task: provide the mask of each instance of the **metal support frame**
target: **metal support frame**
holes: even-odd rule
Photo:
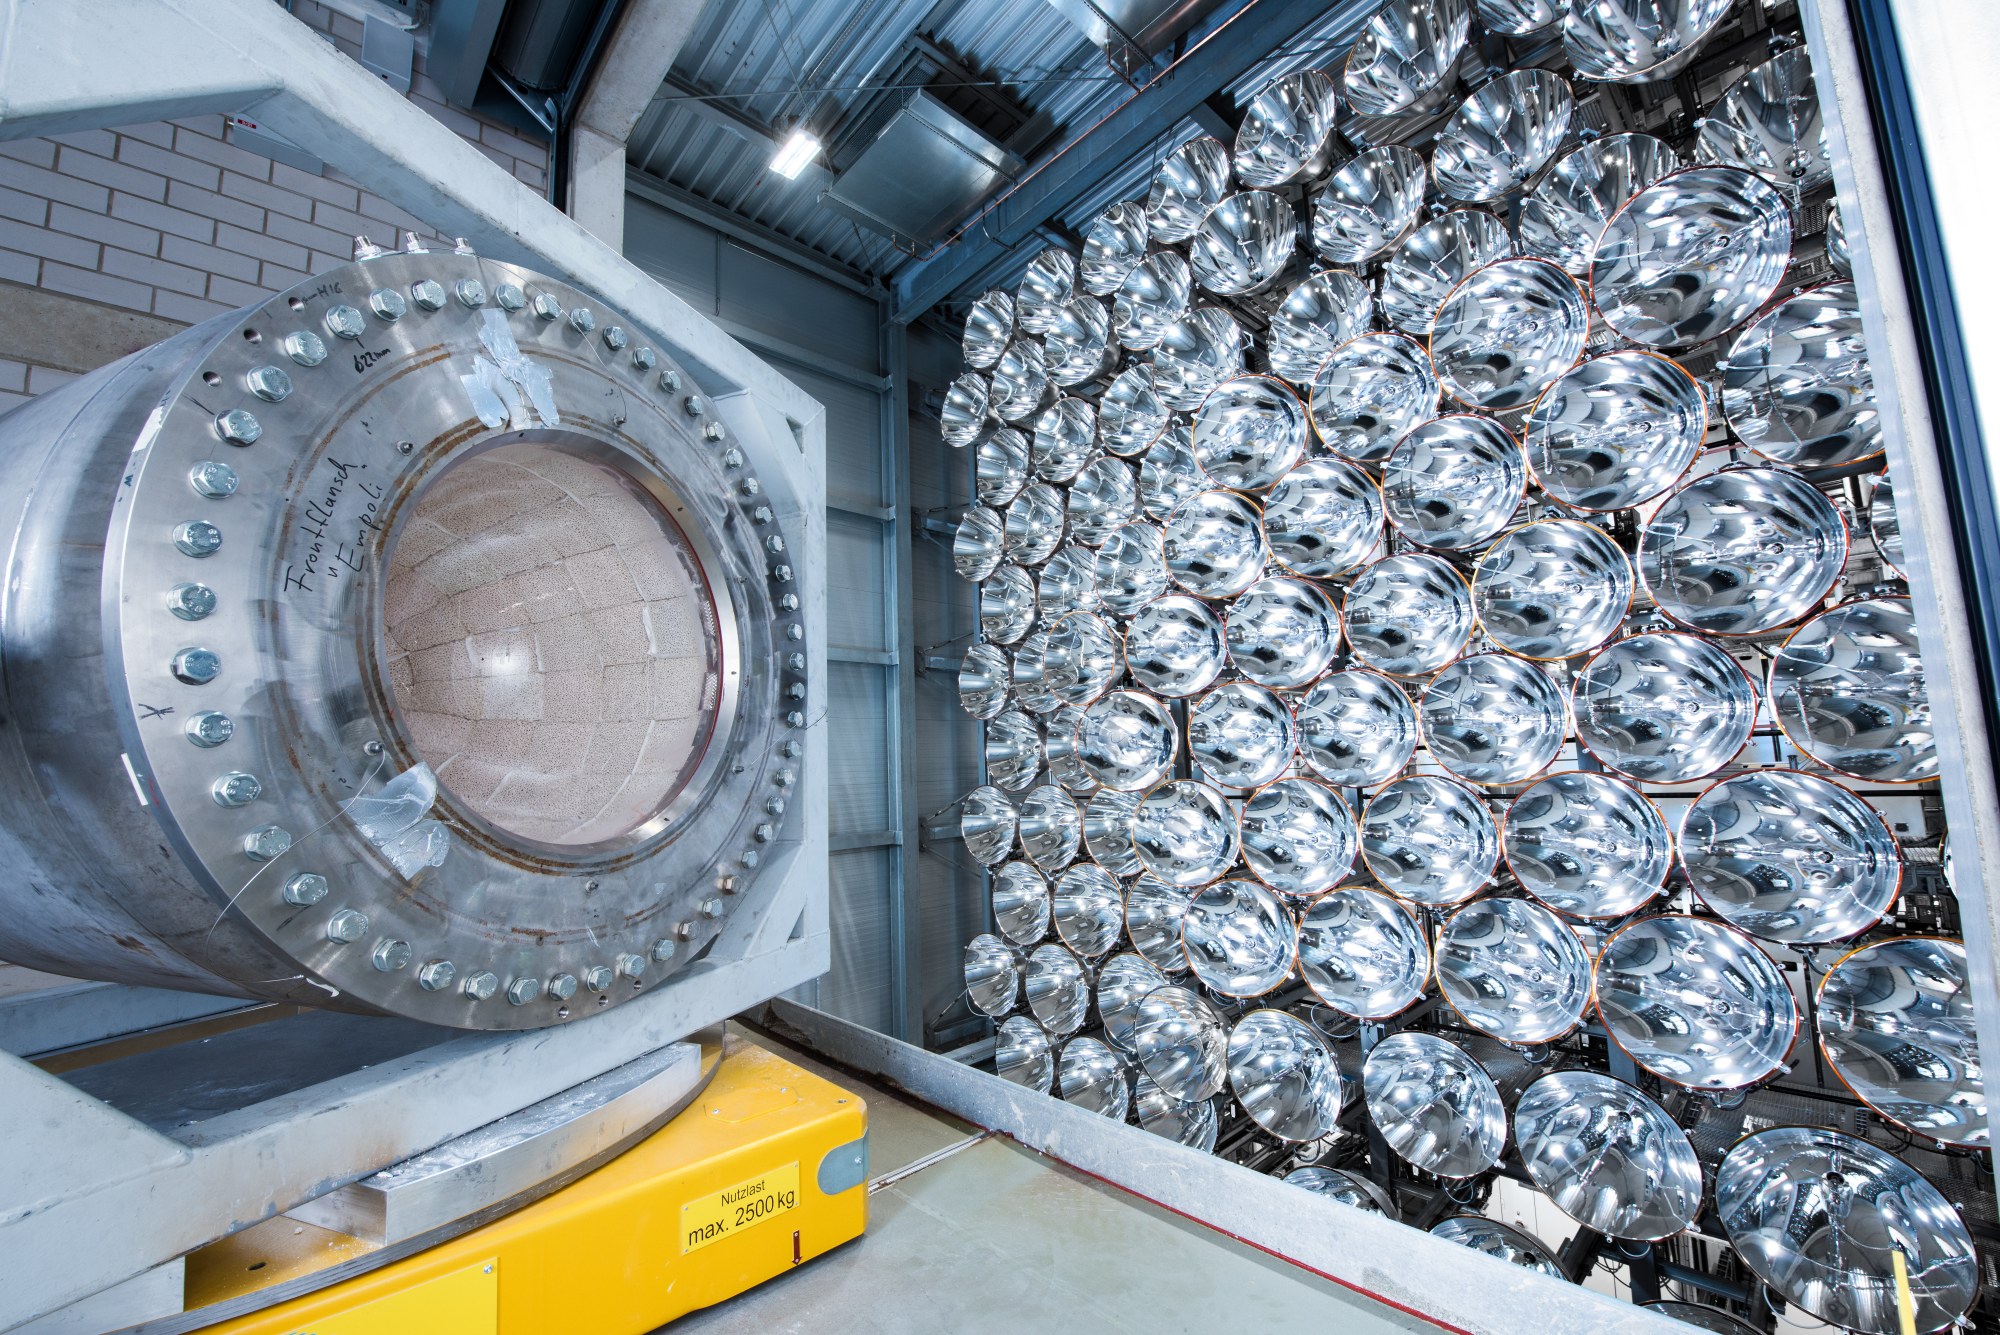
[[[920,863],[921,819],[917,798],[916,665],[914,661],[914,592],[907,326],[890,321],[884,308],[882,365],[889,381],[882,398],[885,463],[894,515],[890,523],[892,623],[897,649],[892,700],[895,750],[891,780],[892,814],[899,824],[899,837],[891,857],[890,947],[893,979],[891,1033],[900,1038],[922,1041]]]
[[[823,729],[805,749],[794,800],[803,813],[798,844],[778,849],[758,878],[758,902],[732,919],[714,961],[694,964],[674,984],[583,1023],[508,1035],[447,1036],[420,1051],[164,1135],[17,1057],[0,1053],[0,1098],[12,1126],[0,1163],[0,1330],[100,1292],[184,1252],[565,1090],[824,972],[830,956],[827,914],[827,759]],[[13,0],[0,53],[0,138],[10,139],[216,113],[245,112],[391,202],[495,259],[524,263],[601,294],[654,335],[698,380],[805,543],[797,573],[811,647],[809,711],[825,713],[825,543],[824,413],[820,405],[704,316],[268,0],[104,0],[85,14],[67,0]]]

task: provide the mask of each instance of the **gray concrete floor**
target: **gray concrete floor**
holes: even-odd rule
[[[996,1137],[982,1142],[885,1187],[871,1196],[869,1229],[861,1239],[741,1296],[665,1327],[668,1335],[773,1335],[780,1332],[868,1332],[881,1335],[932,1335],[1071,1330],[1155,1335],[1307,1329],[1339,1335],[1381,1335],[1438,1328],[1391,1309]],[[974,1131],[757,1034],[755,1039],[805,1066],[861,1090],[870,1108],[871,1174],[877,1179],[970,1135]]]

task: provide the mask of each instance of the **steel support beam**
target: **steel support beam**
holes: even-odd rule
[[[914,590],[907,326],[884,319],[882,362],[890,384],[882,399],[887,473],[892,511],[890,583],[898,660],[894,670],[892,729],[897,740],[892,788],[896,801],[891,816],[900,826],[890,893],[891,949],[895,992],[892,998],[892,1033],[905,1040],[923,1042],[922,931],[919,858],[921,815],[917,798],[917,754]]]
[[[905,267],[894,279],[892,320],[905,326],[944,300],[982,290],[1023,246],[1032,242],[1037,228],[1059,217],[1102,181],[1153,148],[1179,124],[1301,32],[1326,19],[1328,0],[1248,0],[1192,49],[1099,122],[1077,135],[975,218],[964,234],[925,260]],[[1338,8],[1348,12],[1355,25],[1377,6],[1372,0],[1344,0]]]
[[[703,0],[629,0],[577,107],[569,133],[570,170],[565,211],[614,249],[623,252],[626,144],[641,115],[646,111],[703,9]]]

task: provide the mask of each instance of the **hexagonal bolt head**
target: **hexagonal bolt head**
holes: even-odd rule
[[[170,589],[167,595],[168,609],[177,617],[185,621],[198,621],[213,613],[217,605],[217,596],[209,586],[196,582],[181,582]]]
[[[779,583],[790,583],[794,577],[794,572],[788,564],[780,564],[773,567],[771,571],[772,580]]]
[[[234,731],[234,721],[226,714],[216,711],[201,711],[189,717],[184,728],[185,734],[190,742],[201,748],[212,748],[221,746],[230,740]]]
[[[442,285],[435,280],[426,278],[411,284],[411,296],[419,306],[428,311],[435,311],[443,308],[448,298]]]
[[[506,996],[509,1003],[518,1006],[532,1002],[540,996],[542,991],[541,979],[528,977],[518,977],[509,982],[506,991]]]
[[[776,827],[772,824],[767,822],[758,824],[753,831],[753,839],[760,844],[771,842],[776,833]]]
[[[218,415],[214,423],[216,432],[224,441],[237,446],[247,446],[255,444],[262,436],[262,427],[254,415],[244,409],[230,409]]]
[[[551,293],[543,292],[535,294],[530,304],[531,312],[542,320],[551,322],[561,318],[563,310],[559,300]]]
[[[572,975],[566,973],[556,975],[549,980],[547,987],[548,995],[557,1001],[568,1001],[574,996],[578,988],[578,980]]]
[[[286,903],[296,906],[307,907],[315,905],[325,899],[331,888],[325,876],[315,873],[299,873],[287,880],[282,891],[282,897]]]
[[[318,335],[310,331],[298,331],[285,336],[282,345],[287,355],[297,364],[308,367],[318,366],[326,360],[328,351],[325,343]]]
[[[417,978],[420,987],[427,991],[436,991],[449,987],[456,977],[456,968],[450,960],[432,960],[419,967]]]
[[[616,974],[629,978],[638,978],[645,972],[646,961],[640,954],[622,953],[616,959]]]
[[[803,639],[804,633],[802,625],[795,623],[788,623],[785,628],[785,636],[788,640],[797,641]]]
[[[254,861],[270,862],[286,853],[292,845],[292,836],[283,828],[273,825],[268,825],[245,835],[242,844],[245,854]]]
[[[496,286],[494,294],[495,302],[504,310],[510,313],[520,311],[526,305],[526,295],[520,286],[510,282],[503,282]]]
[[[371,962],[376,971],[393,972],[406,968],[412,957],[412,949],[408,941],[386,937],[377,943],[371,954]]]
[[[326,929],[327,940],[337,944],[351,944],[367,934],[369,921],[366,915],[351,909],[340,909],[329,919]]]
[[[261,782],[253,775],[246,772],[234,771],[225,774],[214,780],[211,786],[211,795],[217,805],[227,808],[237,808],[247,805],[258,798],[262,791]]]
[[[782,816],[786,808],[786,801],[781,797],[773,796],[765,801],[765,811],[774,816]]]
[[[208,499],[223,499],[235,494],[240,484],[240,478],[233,468],[218,460],[203,460],[191,466],[188,475],[190,487],[198,494]]]
[[[772,555],[782,554],[786,550],[786,545],[781,535],[774,533],[767,536],[764,543],[765,550]]]
[[[696,395],[688,395],[684,401],[684,409],[688,415],[698,417],[705,411],[706,406],[701,398]]]
[[[357,234],[353,237],[352,258],[356,261],[363,261],[372,259],[388,253],[385,248],[376,244],[366,235]]]
[[[800,711],[788,711],[784,716],[784,723],[791,728],[801,728],[806,725],[806,717]]]
[[[753,869],[757,867],[761,859],[759,853],[754,849],[746,849],[739,855],[739,864],[746,869]]]
[[[702,433],[703,439],[710,442],[719,442],[724,439],[726,432],[721,423],[711,421],[704,425]]]
[[[402,234],[401,248],[403,253],[420,255],[429,253],[428,249],[418,234],[413,231],[405,230]]]
[[[614,351],[622,350],[628,345],[629,339],[622,327],[614,325],[608,327],[603,331],[602,338],[607,347]]]
[[[785,662],[787,668],[791,671],[803,674],[807,666],[805,655],[798,652],[791,652],[786,655]]]
[[[461,993],[475,1001],[483,1001],[492,997],[498,990],[500,979],[490,971],[481,971],[468,976],[461,986]]]
[[[795,701],[804,701],[808,694],[808,688],[804,682],[794,681],[787,686],[784,692],[785,698]]]
[[[614,979],[613,971],[609,966],[600,964],[588,967],[583,976],[583,985],[593,992],[603,992],[609,989]]]
[[[199,558],[210,556],[222,546],[222,535],[218,527],[206,521],[194,520],[180,524],[174,530],[173,539],[175,545],[184,555]]]
[[[673,931],[676,938],[682,941],[688,941],[693,939],[696,933],[695,925],[687,920],[675,925]]]
[[[674,955],[676,950],[676,943],[670,937],[663,937],[656,940],[652,945],[649,952],[654,962],[664,962],[671,959]]]
[[[359,339],[366,329],[366,320],[361,311],[350,305],[337,304],[325,314],[323,321],[328,331],[337,337],[350,340]]]
[[[669,393],[677,392],[681,386],[681,380],[678,374],[672,369],[667,369],[662,371],[658,379],[659,388],[664,392]]]
[[[786,593],[778,599],[778,607],[785,611],[797,611],[800,606],[800,601],[796,594]]]
[[[702,917],[713,920],[722,917],[724,905],[723,900],[719,897],[708,897],[700,902],[699,911]]]
[[[788,740],[781,745],[780,752],[783,756],[789,759],[796,759],[803,754],[803,745],[795,740]],[[788,771],[781,771],[781,773],[788,773]]]
[[[657,358],[653,349],[649,347],[640,347],[632,353],[632,362],[637,369],[643,371],[650,370],[656,363]]]
[[[214,651],[201,647],[188,647],[179,651],[171,661],[171,671],[175,678],[185,684],[194,685],[205,685],[214,680],[220,673],[220,658]]]
[[[460,303],[469,309],[475,309],[483,306],[488,298],[484,283],[476,279],[462,279],[455,285],[454,292]]]
[[[264,365],[256,367],[245,373],[245,385],[257,398],[273,403],[281,402],[290,396],[294,388],[293,381],[287,372],[275,365]]]
[[[371,309],[377,317],[385,321],[396,321],[408,312],[408,303],[401,293],[391,289],[377,289],[370,294],[369,303]]]
[[[577,332],[588,334],[596,328],[596,318],[593,312],[587,307],[579,306],[571,310],[569,317],[569,323]]]
[[[742,466],[745,460],[741,451],[732,447],[724,452],[720,457],[721,464],[728,469],[734,469]]]
[[[774,513],[768,505],[758,505],[751,510],[751,518],[753,523],[759,525],[769,524],[774,518]]]

